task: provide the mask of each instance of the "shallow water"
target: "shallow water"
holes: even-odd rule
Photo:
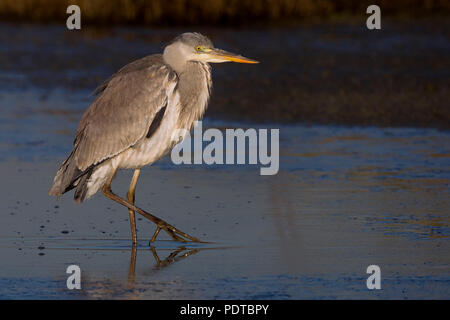
[[[269,123],[262,124],[225,120],[217,116],[207,118],[203,128],[280,128],[280,172],[274,176],[259,176],[259,165],[235,165],[219,166],[195,165],[175,166],[168,156],[142,171],[136,195],[137,205],[209,243],[184,245],[170,241],[163,235],[151,248],[147,242],[155,230],[151,223],[139,218],[137,222],[140,242],[135,252],[131,246],[127,210],[99,195],[81,205],[75,205],[70,193],[58,201],[46,195],[58,166],[69,152],[78,121],[89,102],[90,84],[99,82],[106,73],[102,67],[90,69],[99,79],[85,81],[85,72],[74,73],[78,62],[84,69],[83,59],[72,61],[75,67],[67,67],[60,61],[38,81],[34,76],[46,53],[77,54],[74,48],[65,53],[63,46],[47,47],[33,56],[35,48],[24,40],[36,31],[25,27],[12,45],[17,52],[28,53],[35,58],[35,65],[19,54],[15,58],[20,67],[0,70],[0,81],[6,85],[0,91],[0,258],[0,298],[19,299],[137,298],[156,299],[278,299],[331,298],[448,299],[450,295],[450,206],[449,199],[450,163],[450,132],[434,129],[287,125]],[[120,37],[87,35],[77,43],[97,54],[103,40],[108,49],[123,42],[124,34],[137,37],[134,47],[120,46],[120,57],[148,53],[148,43],[160,43],[167,35],[159,39],[156,32],[143,34],[120,30]],[[66,289],[66,268],[73,263],[82,269],[82,291]],[[382,274],[382,290],[368,290],[366,268],[373,264],[380,266]],[[124,196],[132,172],[119,172],[112,189]],[[55,37],[40,40],[46,45],[59,38],[74,40],[50,26],[44,34]],[[342,46],[330,47],[330,42],[318,40],[313,46],[340,51]],[[215,103],[230,104],[220,99],[226,91],[217,90]],[[217,77],[231,77],[237,69],[228,74],[221,68]],[[447,50],[447,45],[434,40],[437,50]],[[0,45],[0,59],[7,57],[6,49]],[[102,60],[102,66],[116,65],[116,61]],[[358,46],[344,46],[348,51],[359,51]],[[80,49],[79,55],[85,58],[86,52]],[[389,45],[378,50],[393,50]],[[219,36],[228,40],[226,31]],[[252,36],[261,37],[256,31]]]
[[[0,207],[2,214],[0,249],[2,260],[0,297],[8,298],[222,298],[288,299],[307,298],[448,298],[450,286],[449,258],[449,168],[448,163],[450,135],[436,130],[317,127],[287,126],[280,128],[281,144],[280,172],[275,176],[260,176],[258,166],[175,166],[167,158],[142,172],[137,193],[137,204],[164,218],[183,230],[211,243],[182,246],[163,237],[153,245],[157,258],[147,242],[153,232],[153,226],[139,217],[138,224],[139,245],[134,259],[129,237],[129,227],[126,210],[99,195],[81,205],[75,205],[70,194],[58,201],[46,195],[59,161],[38,159],[33,161],[5,159],[0,163],[2,201]],[[65,269],[72,264],[80,265],[82,272],[82,290],[76,292],[65,289]],[[382,290],[372,292],[366,288],[366,268],[372,264],[380,265],[382,272]],[[120,194],[125,194],[130,172],[121,172],[112,187]],[[38,153],[42,145],[28,146]],[[10,147],[18,152],[23,146]]]

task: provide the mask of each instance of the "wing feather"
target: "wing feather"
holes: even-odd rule
[[[78,127],[77,133],[74,143],[74,157],[77,167],[82,171],[98,163],[114,156],[134,145],[147,134],[149,128],[155,116],[161,108],[165,106],[168,97],[174,89],[178,80],[176,73],[168,66],[164,62],[161,55],[152,55],[131,63],[120,70],[96,90],[100,93],[83,116]]]

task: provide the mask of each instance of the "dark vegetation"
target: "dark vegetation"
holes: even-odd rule
[[[348,19],[353,16],[361,17],[369,4],[376,4],[381,7],[383,16],[392,16],[411,17],[437,15],[447,15],[450,10],[450,1],[446,0],[362,0],[214,0],[18,0],[0,0],[0,19],[9,21],[48,22],[65,20],[67,16],[66,11],[67,5],[76,4],[81,7],[84,23],[93,24],[137,24],[170,26],[179,25],[238,25],[261,24],[281,24],[320,20],[341,19]]]

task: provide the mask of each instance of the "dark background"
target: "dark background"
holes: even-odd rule
[[[0,0],[0,18],[4,23],[0,38],[0,69],[5,72],[26,74],[26,80],[16,85],[29,85],[51,89],[58,87],[92,90],[123,65],[142,56],[163,51],[164,44],[181,32],[198,31],[208,35],[218,47],[238,52],[262,62],[258,66],[214,65],[214,91],[207,117],[245,121],[321,124],[430,127],[448,129],[450,125],[449,90],[450,81],[449,1],[431,1],[409,0],[392,1],[258,0],[167,1],[159,0],[138,1],[124,0],[67,1],[51,0]],[[82,14],[82,30],[76,31],[65,30],[66,9],[69,4],[79,4]],[[366,7],[372,3],[381,6],[382,30],[368,30],[366,26]],[[0,78],[0,83],[11,86],[11,79]]]
[[[336,20],[347,21],[354,19],[360,20],[367,7],[372,4],[380,5],[384,16],[407,18],[438,16],[447,17],[450,9],[450,2],[443,0],[381,0],[375,1],[345,0],[197,0],[49,0],[0,0],[0,18],[14,21],[55,22],[65,19],[65,9],[72,4],[78,5],[82,8],[84,22],[92,24],[138,24],[171,26],[178,25],[212,25],[216,26],[233,25],[246,26],[254,24],[265,25],[277,25],[289,23],[296,24],[304,22]]]

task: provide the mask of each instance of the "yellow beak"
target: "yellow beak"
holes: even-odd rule
[[[232,53],[219,49],[211,49],[211,51],[207,52],[207,53],[211,60],[211,62],[226,62],[228,61],[240,63],[245,63],[254,64],[259,63],[258,61],[254,60]]]

